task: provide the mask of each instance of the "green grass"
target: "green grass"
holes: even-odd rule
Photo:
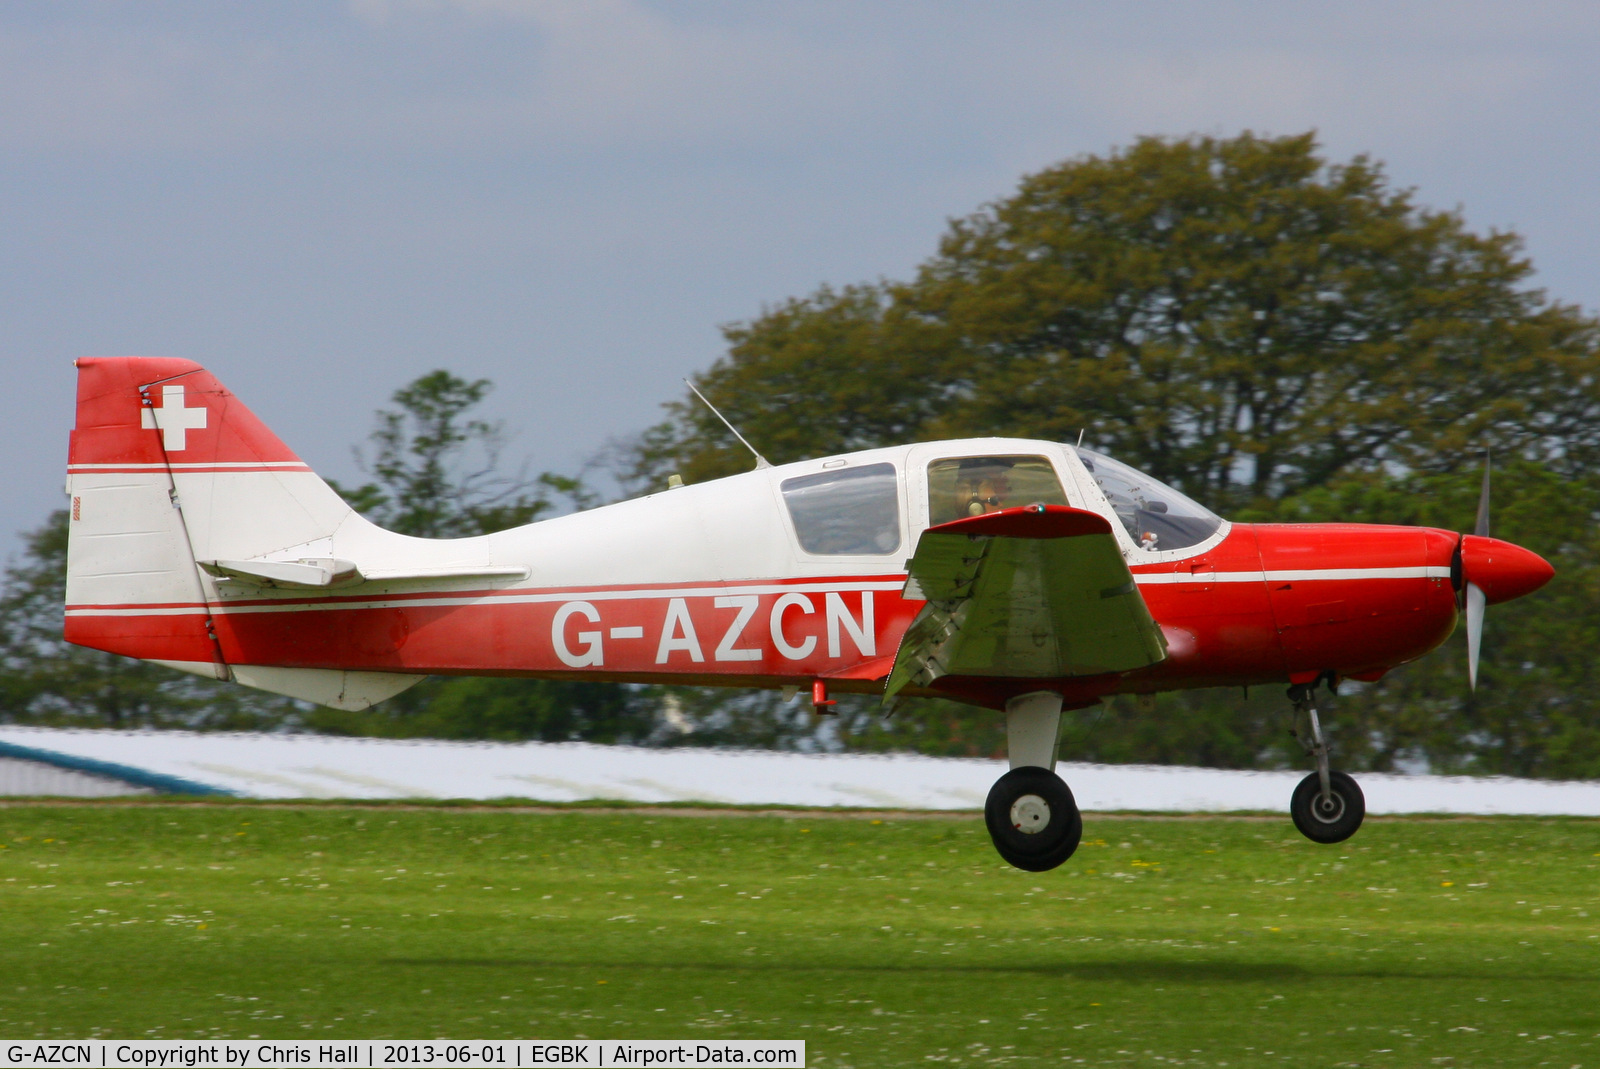
[[[1088,818],[1085,847],[1056,873],[1022,874],[997,860],[975,816],[906,819],[818,814],[681,816],[660,812],[216,806],[17,805],[0,813],[0,1037],[803,1038],[813,1066],[1120,1064],[1366,1066],[1600,1065],[1600,822],[1577,820],[1375,820],[1343,847],[1315,847],[1277,820]]]

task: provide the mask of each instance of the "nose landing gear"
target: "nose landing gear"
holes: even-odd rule
[[[1329,769],[1328,752],[1313,699],[1315,683],[1291,685],[1287,694],[1294,706],[1297,722],[1294,734],[1315,761],[1317,770],[1303,779],[1297,786],[1291,798],[1290,813],[1296,828],[1314,842],[1329,844],[1341,842],[1351,837],[1361,826],[1365,813],[1364,796],[1355,780],[1346,773]],[[1308,730],[1304,732],[1298,729],[1301,718],[1305,720]]]
[[[1073,854],[1082,838],[1082,819],[1070,789],[1054,771],[1062,700],[1058,693],[1040,692],[1014,698],[1007,704],[1008,754],[1012,768],[993,785],[985,806],[985,821],[998,854],[1010,864],[1025,871],[1042,872],[1059,866]]]

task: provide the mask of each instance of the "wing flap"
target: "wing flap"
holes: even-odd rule
[[[1165,659],[1165,643],[1113,539],[1108,521],[1096,514],[1063,506],[1035,505],[947,523],[924,531],[909,565],[906,598],[921,597],[927,602],[903,638],[884,693],[886,701],[908,685],[926,686],[945,675],[1028,678],[1033,679],[1098,675],[1133,670]]]

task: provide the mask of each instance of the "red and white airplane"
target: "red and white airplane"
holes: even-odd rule
[[[1485,509],[1476,535],[1387,525],[1232,525],[1173,489],[1105,455],[1055,442],[993,438],[898,446],[783,465],[690,486],[480,537],[429,541],[388,532],[363,519],[203,367],[179,358],[81,358],[68,481],[71,509],[65,636],[72,642],[340,708],[366,708],[435,673],[808,689],[820,713],[836,692],[942,696],[1005,712],[1011,768],[990,791],[985,819],[1000,855],[1020,868],[1043,872],[1072,855],[1083,827],[1069,788],[1054,772],[1061,709],[1089,706],[1112,694],[1287,682],[1316,768],[1294,791],[1290,810],[1298,829],[1317,842],[1341,842],[1361,825],[1365,801],[1351,777],[1330,769],[1312,697],[1318,683],[1372,679],[1441,645],[1465,611],[1474,675],[1484,607],[1539,589],[1554,570],[1533,552],[1487,537]]]

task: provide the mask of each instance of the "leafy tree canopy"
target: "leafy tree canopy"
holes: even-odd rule
[[[1343,471],[1452,471],[1475,460],[1484,445],[1577,472],[1600,460],[1600,324],[1529,285],[1532,269],[1515,234],[1470,232],[1459,214],[1422,208],[1365,156],[1334,164],[1320,156],[1313,135],[1270,138],[1246,134],[1233,138],[1141,139],[1124,151],[1074,159],[1025,178],[1015,194],[951,224],[936,253],[911,280],[822,289],[725,328],[729,352],[697,380],[700,387],[774,463],[914,440],[996,434],[1087,441],[1223,510],[1268,501],[1326,484]],[[699,404],[686,396],[633,445],[622,475],[640,488],[657,486],[673,470],[693,481],[744,469],[749,458]]]

